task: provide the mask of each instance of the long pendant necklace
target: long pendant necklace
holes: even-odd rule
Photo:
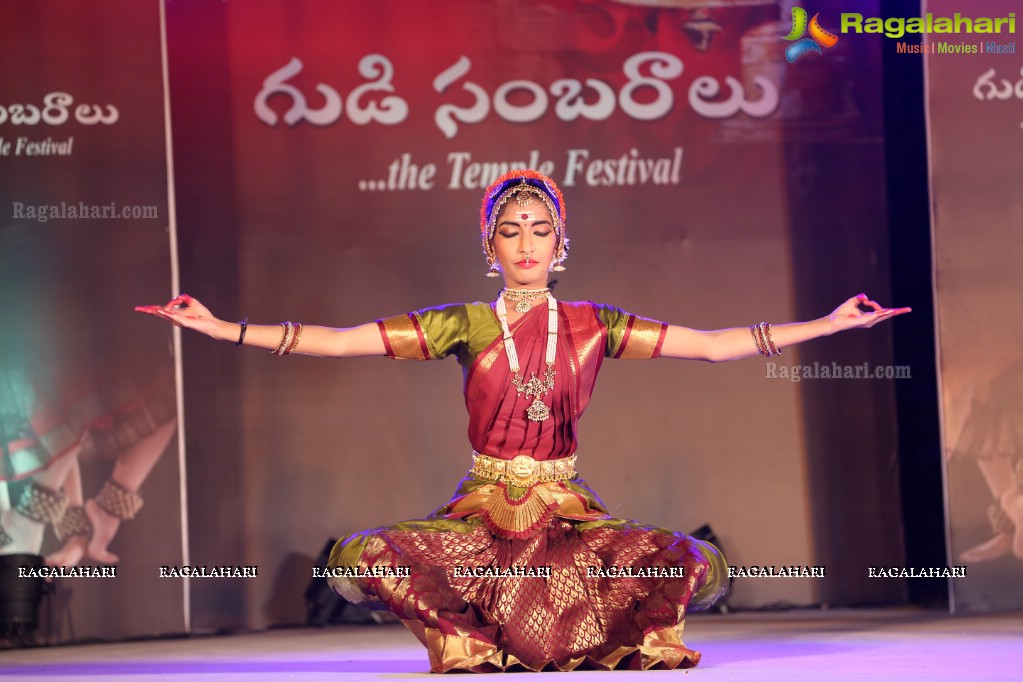
[[[556,299],[548,293],[547,297],[548,317],[548,336],[546,344],[546,371],[542,380],[531,372],[530,380],[523,383],[520,373],[520,367],[516,349],[507,321],[507,310],[504,296],[499,297],[495,308],[501,325],[505,347],[512,373],[512,382],[517,392],[534,399],[525,412],[530,421],[539,422],[549,419],[551,415],[551,409],[540,399],[553,389],[555,373],[554,366],[558,328],[557,305]]]

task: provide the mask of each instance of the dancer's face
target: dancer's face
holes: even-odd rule
[[[552,263],[557,239],[552,218],[544,202],[534,196],[532,201],[526,206],[521,206],[514,197],[508,200],[502,208],[497,221],[493,242],[494,249],[504,277],[506,288],[542,288],[547,286],[548,276]]]

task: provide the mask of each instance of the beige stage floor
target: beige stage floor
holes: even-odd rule
[[[1023,612],[980,616],[950,616],[943,612],[902,609],[736,613],[725,616],[698,614],[688,618],[686,643],[704,654],[699,668],[688,671],[542,673],[528,676],[530,680],[557,679],[567,682],[586,680],[669,680],[684,676],[692,682],[727,680],[842,682],[847,680],[956,681],[1023,680]],[[353,625],[314,629],[285,629],[258,633],[0,651],[0,682],[35,680],[111,682],[171,680],[251,682],[276,681],[441,679],[427,673],[426,650],[400,625]]]

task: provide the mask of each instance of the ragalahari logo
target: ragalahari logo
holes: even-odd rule
[[[792,9],[792,26],[789,35],[784,37],[783,40],[796,41],[786,48],[785,52],[788,63],[793,63],[800,57],[808,52],[822,53],[821,47],[832,48],[839,40],[838,36],[821,27],[818,20],[819,13],[815,14],[808,24],[806,9],[794,5]],[[807,30],[809,30],[809,37],[802,37]]]

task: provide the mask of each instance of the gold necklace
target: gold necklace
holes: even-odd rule
[[[502,298],[506,298],[516,303],[515,308],[516,312],[523,314],[527,313],[532,307],[532,302],[542,298],[546,298],[549,294],[549,288],[533,290],[524,289],[518,290],[513,290],[505,288],[501,293]]]

